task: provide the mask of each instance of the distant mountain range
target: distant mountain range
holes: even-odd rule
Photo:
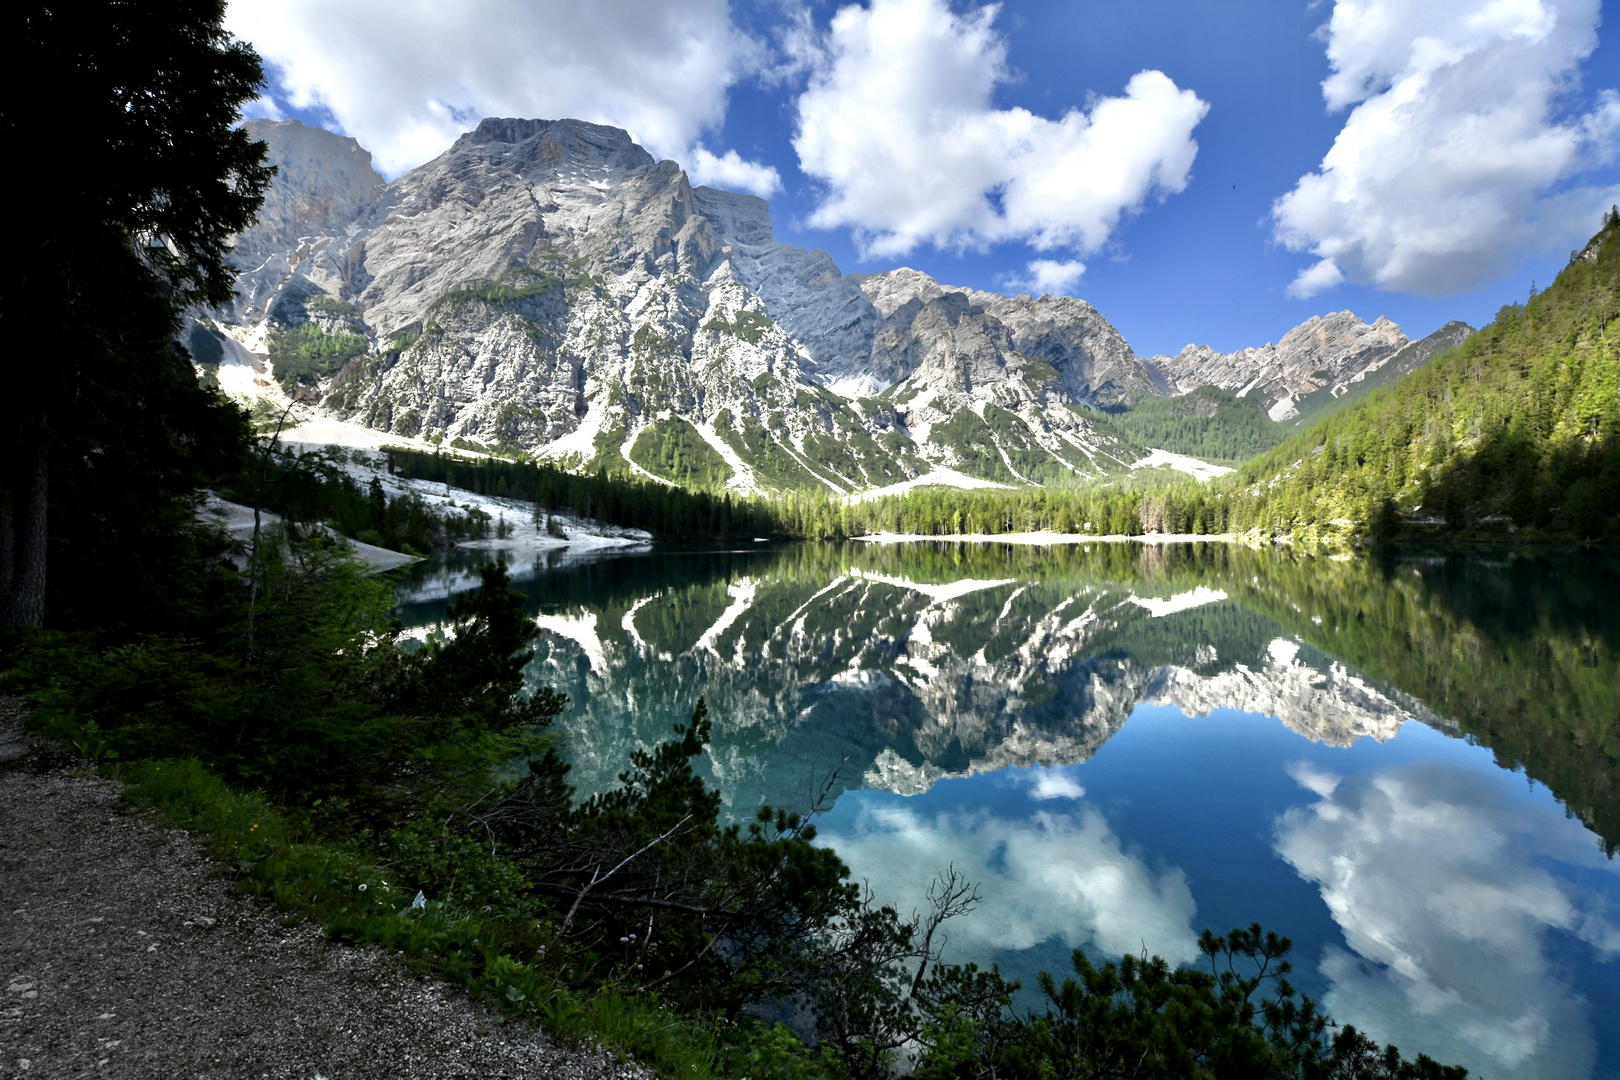
[[[1178,433],[1187,427],[1118,422],[1142,403],[1216,386],[1257,404],[1280,426],[1315,418],[1416,366],[1470,332],[1457,323],[1416,344],[1385,318],[1369,325],[1348,311],[1310,319],[1274,344],[1223,355],[1204,345],[1143,360],[1093,306],[1072,297],[1009,296],[943,285],[914,269],[844,275],[826,253],[777,243],[765,200],[691,184],[676,162],[656,160],[621,130],[583,122],[487,119],[434,161],[386,184],[356,141],[292,121],[251,121],[249,131],[267,143],[278,174],[259,221],[237,240],[240,299],[211,321],[232,342],[225,355],[339,417],[399,436],[553,459],[577,467],[743,491],[825,488],[839,493],[887,486],[944,469],[1004,485],[1061,483],[1119,473],[1147,454],[1142,431]],[[1194,428],[1223,413],[1183,409]]]

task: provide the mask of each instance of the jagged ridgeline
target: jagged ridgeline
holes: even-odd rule
[[[1113,406],[1155,393],[1144,367],[1117,332],[1091,306],[1068,297],[1011,297],[947,288],[914,271],[844,276],[825,254],[776,243],[766,202],[691,184],[676,162],[656,160],[620,130],[578,121],[485,120],[438,159],[386,184],[356,142],[292,122],[251,122],[280,170],[260,221],[236,243],[241,297],[219,320],[245,331],[260,326],[274,376],[285,391],[367,427],[463,448],[547,459],[578,471],[657,479],[705,491],[859,490],[901,482],[944,465],[1019,486],[1103,476],[1126,468],[1140,449],[1087,419],[1080,407]]]
[[[1378,535],[1444,530],[1474,534],[1620,539],[1620,358],[1607,328],[1620,312],[1620,219],[1611,214],[1603,228],[1543,293],[1504,307],[1490,325],[1405,379],[1288,441],[1242,469],[1232,499],[1245,508],[1236,517],[1279,532],[1296,532],[1338,524]]]
[[[573,121],[489,119],[435,160],[385,184],[357,142],[291,121],[249,123],[279,169],[259,222],[239,237],[233,254],[241,295],[217,320],[267,359],[282,390],[352,423],[462,449],[549,460],[575,471],[654,479],[702,491],[843,493],[886,486],[947,468],[1011,487],[1062,487],[1119,476],[1154,447],[1236,463],[1274,444],[1307,401],[1327,408],[1410,343],[1387,318],[1367,324],[1348,311],[1311,319],[1268,346],[1223,355],[1204,345],[1144,360],[1091,305],[1069,296],[1010,296],[943,285],[912,269],[845,275],[825,253],[777,243],[764,200],[691,184],[677,162],[656,160],[619,129]],[[256,394],[249,357],[236,347],[218,364],[221,386]]]

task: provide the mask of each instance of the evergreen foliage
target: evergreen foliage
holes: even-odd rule
[[[959,467],[972,475],[1010,485],[1020,484],[1019,479],[1013,475],[1000,455],[991,429],[984,419],[968,408],[962,408],[945,423],[936,425],[930,432],[928,441],[951,449],[955,452]]]
[[[292,394],[301,386],[314,387],[322,379],[335,374],[352,358],[365,354],[369,349],[369,342],[364,335],[342,331],[326,331],[312,321],[293,327],[277,326],[268,334],[267,351],[277,381],[287,393]]]
[[[736,337],[752,345],[758,345],[763,339],[766,331],[775,325],[768,316],[739,308],[733,315],[729,323],[723,315],[718,315],[703,325],[703,329],[710,330]]]
[[[395,644],[391,625],[392,591],[383,580],[367,574],[327,537],[268,530],[250,553],[242,576],[222,567],[214,574],[216,603],[196,617],[185,633],[62,635],[38,639],[10,675],[15,684],[27,688],[49,731],[83,739],[78,726],[91,721],[100,757],[127,759],[194,756],[224,776],[296,805],[329,799],[351,800],[361,820],[385,818],[471,783],[481,789],[492,767],[537,747],[532,735],[562,708],[562,700],[544,689],[523,697],[521,673],[536,629],[509,597],[504,570],[495,565],[485,572],[485,586],[451,607],[455,639],[409,653]]]
[[[463,511],[433,505],[415,493],[389,498],[376,477],[363,489],[344,467],[344,461],[329,450],[303,453],[271,452],[261,445],[261,452],[215,488],[224,499],[265,508],[296,524],[324,524],[343,536],[419,557],[456,540],[486,538],[493,529],[489,514],[475,507]]]
[[[225,32],[222,0],[180,0],[163,6],[98,1],[68,7],[23,3],[6,11],[9,56],[0,103],[0,128],[8,142],[50,161],[91,160],[94,166],[67,170],[33,192],[30,210],[12,224],[14,254],[0,278],[0,318],[7,327],[8,384],[0,459],[0,624],[68,623],[91,604],[82,583],[60,575],[47,595],[46,564],[116,567],[140,590],[169,576],[179,555],[154,522],[183,517],[192,491],[240,453],[245,431],[233,406],[199,385],[177,339],[183,309],[224,303],[231,297],[235,279],[226,262],[231,237],[251,223],[271,177],[262,147],[238,126],[239,107],[254,98],[263,77],[257,55]]]
[[[203,367],[216,366],[223,360],[224,349],[218,333],[203,323],[194,324],[185,341],[186,347],[194,362]]]
[[[72,8],[26,3],[12,8],[6,18],[12,53],[0,121],[9,139],[53,161],[90,155],[96,167],[66,170],[35,191],[35,206],[16,223],[21,249],[32,253],[18,272],[37,276],[38,288],[55,288],[59,271],[102,294],[119,287],[121,268],[97,264],[102,245],[75,252],[76,241],[95,235],[125,244],[168,290],[175,309],[224,304],[234,295],[235,277],[226,260],[233,236],[253,221],[273,171],[263,163],[264,148],[238,126],[240,105],[252,100],[262,84],[261,61],[249,44],[233,39],[223,26],[224,3],[219,0],[180,0],[157,7],[101,0]],[[52,265],[50,273],[38,276],[40,257],[88,262]],[[42,94],[57,105],[53,112],[36,108]]]
[[[101,760],[131,762],[153,796],[201,817],[205,801],[239,808],[228,826],[253,882],[286,902],[329,913],[335,934],[436,948],[442,967],[496,993],[506,1008],[543,1015],[570,991],[608,986],[736,1021],[752,1007],[807,1006],[826,1049],[816,1056],[774,1032],[774,1058],[732,1046],[744,1067],[863,1077],[890,1074],[901,1046],[917,1046],[922,1076],[1452,1077],[1459,1074],[1339,1032],[1279,980],[1273,998],[1253,1001],[1289,945],[1256,929],[1204,940],[1211,976],[1132,958],[1097,969],[1076,953],[1077,981],[1042,980],[1051,1007],[1043,1018],[1017,1016],[999,974],[939,965],[938,926],[977,901],[969,886],[947,874],[928,913],[907,919],[869,902],[807,818],[763,808],[747,828],[719,825],[720,799],[692,771],[711,731],[702,701],[670,742],[633,756],[617,789],[577,803],[545,730],[566,704],[560,695],[523,683],[537,630],[498,564],[448,611],[453,633],[415,650],[400,641],[389,592],[320,531],[267,531],[235,567],[188,521],[191,490],[247,462],[247,417],[198,385],[175,338],[181,306],[227,301],[226,239],[246,226],[268,180],[261,149],[232,124],[262,80],[256,55],[225,33],[220,2],[98,5],[88,12],[26,7],[16,19],[16,78],[54,77],[68,89],[54,95],[112,150],[41,217],[61,235],[24,230],[45,295],[7,279],[0,299],[28,357],[66,325],[72,361],[40,388],[47,410],[19,418],[32,479],[7,473],[5,494],[43,500],[46,450],[57,475],[51,541],[84,566],[116,541],[143,565],[130,582],[141,631],[105,625],[84,602],[62,608],[89,630],[37,634],[8,656],[8,683],[27,692],[43,727]],[[766,505],[518,463],[391,451],[395,471],[675,535],[840,534],[912,508],[892,503],[870,513],[815,495]],[[415,507],[298,460],[265,458],[240,483],[273,489],[291,519],[326,513],[409,539]],[[999,529],[1081,510],[1122,530],[1227,521],[1205,504],[1139,492],[1092,497],[1032,492],[969,511]],[[1612,383],[1589,382],[1580,368],[1573,394],[1598,419],[1561,436],[1562,412],[1553,409],[1554,479],[1590,479],[1585,446],[1612,445]],[[364,338],[305,325],[277,331],[282,378],[304,384],[364,350]],[[436,934],[346,879],[368,862],[433,893],[440,912],[485,914]],[[25,110],[8,105],[0,124],[13,139],[49,152],[59,145]],[[280,837],[254,840],[243,807],[266,811]],[[265,793],[266,802],[231,797],[214,778]]]
[[[1286,1077],[1451,1080],[1464,1074],[1420,1057],[1414,1062],[1330,1021],[1286,983],[1288,942],[1255,928],[1202,939],[1209,972],[1136,956],[1098,965],[1076,951],[1073,978],[1042,977],[1045,1013],[1021,1013],[1011,1006],[1015,986],[995,972],[941,962],[942,925],[978,903],[976,890],[951,872],[938,879],[928,911],[908,918],[871,903],[807,817],[763,808],[746,827],[719,824],[720,798],[692,770],[712,731],[703,702],[662,746],[634,753],[616,788],[579,802],[544,731],[565,704],[557,694],[523,687],[535,627],[498,564],[449,608],[453,636],[404,651],[386,624],[387,590],[319,541],[288,536],[262,544],[197,637],[151,636],[104,643],[62,635],[37,639],[11,668],[10,683],[27,691],[45,728],[102,759],[133,762],[185,753],[198,760],[136,766],[148,797],[227,832],[258,887],[299,908],[321,912],[339,936],[408,948],[517,1011],[567,1029],[555,1008],[600,994],[603,988],[744,1024],[715,1049],[721,1075],[761,1069],[763,1044],[778,1075],[871,1078],[893,1075],[901,1047],[913,1047],[920,1076]],[[277,804],[218,821],[204,808],[229,803],[196,764],[270,794]],[[822,1049],[744,1021],[747,1010],[801,1004]],[[402,903],[417,888],[433,899],[416,925]],[[500,763],[527,759],[523,777],[503,780]]]
[[[1620,362],[1606,326],[1620,310],[1620,245],[1609,242],[1620,229],[1610,226],[1544,291],[1525,304],[1505,307],[1493,324],[1410,376],[1250,460],[1236,476],[1205,484],[1183,482],[966,492],[932,489],[850,505],[808,485],[806,469],[792,460],[758,462],[761,476],[789,493],[747,506],[750,526],[720,532],[826,538],[888,532],[940,535],[1042,530],[1102,535],[1255,533],[1332,542],[1371,542],[1435,533],[1620,540]],[[1095,419],[1127,440],[1217,460],[1237,460],[1276,441],[1284,429],[1266,418],[1257,405],[1209,387],[1180,398],[1157,400]],[[975,471],[1018,484],[993,441],[993,430],[1016,436],[1015,417],[987,410],[985,420],[965,411],[935,430],[935,438],[955,447]],[[667,509],[649,491],[597,497],[613,504],[625,524],[690,535],[706,527]],[[1028,479],[1050,483],[1060,467],[1014,439],[1015,466]],[[754,460],[769,441],[763,428],[738,430],[727,416],[718,435]]]
[[[756,477],[770,487],[785,491],[825,489],[825,485],[815,477],[787,450],[778,442],[758,419],[751,415],[744,416],[739,423],[735,422],[729,410],[722,410],[716,417],[714,424],[717,436],[748,462]],[[785,436],[785,430],[778,426],[778,434]]]
[[[1606,328],[1620,312],[1620,228],[1606,226],[1587,249],[1593,257],[1576,257],[1549,288],[1522,304],[1505,305],[1492,323],[1409,378],[1300,434],[1242,469],[1231,494],[1248,506],[1242,517],[1269,531],[1286,532],[1343,518],[1356,530],[1375,537],[1413,528],[1413,519],[1429,519],[1450,533],[1620,539],[1620,355]]]
[[[650,472],[691,490],[714,492],[722,492],[733,471],[722,456],[706,442],[692,424],[677,416],[652,422],[642,430],[631,449],[631,460]]]
[[[1149,532],[1212,535],[1233,531],[1243,523],[1234,514],[1235,502],[1203,486],[1175,481],[1167,485],[1147,484],[1132,487],[1096,485],[1072,488],[1024,487],[1013,491],[992,489],[919,488],[907,493],[853,503],[813,492],[784,496],[771,501],[781,534],[813,539],[868,535],[882,532],[936,536],[1045,531],[1085,535],[1141,535]]]
[[[1075,473],[1086,475],[1097,465],[1072,447],[1067,449],[1067,456],[1059,455],[1040,444],[1027,424],[1015,413],[994,404],[988,404],[984,410],[984,422],[998,437],[1010,468],[1026,481],[1048,486],[1074,486],[1078,481]]]
[[[554,289],[577,282],[571,281],[564,276],[547,270],[533,270],[527,267],[516,267],[497,280],[474,283],[447,291],[434,303],[434,314],[440,310],[476,302],[488,304],[511,304],[544,297]]]
[[[1138,446],[1163,449],[1217,463],[1236,465],[1278,445],[1289,433],[1285,427],[1272,421],[1259,402],[1207,385],[1180,396],[1167,398],[1145,397],[1128,407],[1082,412],[1100,428]]]
[[[1620,343],[1608,341],[1607,326],[1620,312],[1620,227],[1607,226],[1547,289],[1523,304],[1506,305],[1493,323],[1410,377],[1288,439],[1228,477],[1206,484],[1180,483],[1138,492],[1099,487],[1079,491],[916,493],[867,502],[844,515],[815,511],[799,536],[851,535],[879,529],[935,535],[1034,529],[1127,534],[1150,532],[1249,533],[1309,540],[1377,542],[1403,537],[1443,535],[1620,541]],[[1216,392],[1198,392],[1217,408],[1237,408]]]
[[[777,516],[768,503],[722,494],[695,492],[641,479],[612,477],[603,472],[583,476],[546,464],[504,460],[492,457],[473,458],[394,447],[385,449],[389,470],[395,475],[441,483],[482,494],[502,496],[539,505],[553,513],[561,511],[621,527],[646,529],[659,538],[722,538],[778,535]]]

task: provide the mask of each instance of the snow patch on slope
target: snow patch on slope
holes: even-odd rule
[[[1234,472],[1232,468],[1218,465],[1189,456],[1177,454],[1160,448],[1153,448],[1149,455],[1131,464],[1131,470],[1156,467],[1167,467],[1192,476],[1201,481],[1205,481]]]

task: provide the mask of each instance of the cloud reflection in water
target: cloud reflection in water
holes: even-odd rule
[[[1345,779],[1299,764],[1289,772],[1319,800],[1279,819],[1275,850],[1304,877],[1318,886],[1351,951],[1326,947],[1320,969],[1333,985],[1323,1003],[1333,1017],[1404,1049],[1468,1066],[1474,1076],[1570,1078],[1590,1076],[1596,1052],[1585,1000],[1564,982],[1542,948],[1545,930],[1571,932],[1611,961],[1620,950],[1620,931],[1612,914],[1594,907],[1548,868],[1551,860],[1592,867],[1606,864],[1588,832],[1547,807],[1514,802],[1503,785],[1508,779],[1428,762]]]
[[[951,952],[957,960],[994,951],[1026,949],[1055,938],[1072,948],[1089,944],[1109,956],[1138,952],[1144,947],[1173,961],[1187,963],[1198,956],[1193,925],[1195,905],[1183,871],[1173,867],[1154,872],[1139,856],[1125,850],[1107,820],[1096,809],[1077,803],[1069,813],[1043,809],[1025,818],[1008,819],[980,810],[953,809],[929,816],[885,800],[864,806],[853,823],[839,831],[829,827],[821,833],[852,868],[857,878],[867,877],[881,902],[893,903],[904,912],[920,903],[933,876],[950,865],[980,884],[985,903],[970,915],[950,923]],[[1031,796],[1040,800],[1076,799],[1084,792],[1065,774],[1034,769]]]

